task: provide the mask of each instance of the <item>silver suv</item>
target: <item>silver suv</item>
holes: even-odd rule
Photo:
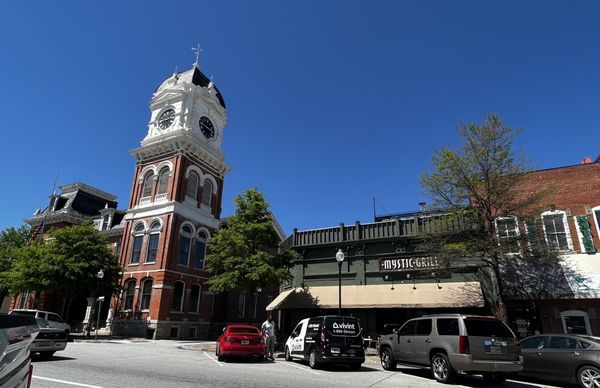
[[[54,328],[65,329],[69,334],[71,330],[70,325],[64,322],[60,315],[55,313],[46,311],[30,309],[14,309],[8,313],[11,315],[25,315],[44,319],[48,322],[50,326]]]
[[[482,375],[488,382],[499,383],[504,381],[508,374],[522,371],[522,360],[519,343],[514,334],[502,321],[492,317],[455,314],[435,314],[409,320],[401,327],[393,332],[379,337],[378,348],[382,366],[386,370],[394,370],[398,362],[414,366],[431,367],[433,376],[439,382],[450,383],[455,379],[457,372],[465,372]]]

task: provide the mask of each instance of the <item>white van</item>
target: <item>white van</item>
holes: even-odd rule
[[[52,327],[67,330],[67,333],[70,333],[71,329],[70,325],[64,322],[60,315],[52,312],[30,309],[13,309],[8,315],[23,315],[32,316],[36,318],[42,318],[49,322]]]

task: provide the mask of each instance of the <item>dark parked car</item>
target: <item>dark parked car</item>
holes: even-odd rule
[[[521,341],[522,355],[524,359],[524,370],[519,374],[545,380],[578,383],[585,388],[597,387],[600,382],[600,337],[596,337],[580,335],[556,334],[530,336]]]
[[[227,325],[223,330],[223,334],[218,338],[216,346],[216,355],[221,362],[225,357],[234,356],[250,356],[255,357],[259,362],[264,360],[265,345],[264,340],[260,331],[257,327],[249,325]]]
[[[30,349],[32,353],[39,353],[42,358],[47,359],[51,358],[56,351],[61,351],[66,349],[69,332],[67,329],[53,327],[48,321],[42,318],[35,318],[36,321],[39,328],[39,332],[32,344]]]

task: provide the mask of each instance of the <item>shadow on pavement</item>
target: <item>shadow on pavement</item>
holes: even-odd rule
[[[35,362],[48,362],[67,361],[76,360],[76,358],[61,356],[59,356],[55,355],[50,358],[44,358],[37,354],[35,354],[31,356],[32,361]]]

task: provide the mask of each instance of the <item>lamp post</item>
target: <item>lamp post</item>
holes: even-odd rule
[[[343,249],[338,249],[338,252],[337,252],[335,257],[338,264],[339,274],[338,278],[339,290],[339,302],[338,315],[342,316],[341,315],[341,271],[343,260],[344,262],[345,255],[342,250]]]
[[[95,340],[99,339],[98,338],[98,333],[100,316],[102,305],[103,300],[104,302],[104,296],[99,296],[101,297],[98,297],[99,306],[97,314],[97,320],[95,336]],[[103,279],[104,273],[102,269],[100,269],[100,270],[96,275],[100,282]]]
[[[255,307],[255,313],[257,321],[257,325],[261,324],[260,323],[260,318],[258,312],[258,306],[260,297],[260,293],[262,290],[262,288],[261,287],[257,287],[256,290],[257,291],[256,295],[256,299],[254,309]]]

